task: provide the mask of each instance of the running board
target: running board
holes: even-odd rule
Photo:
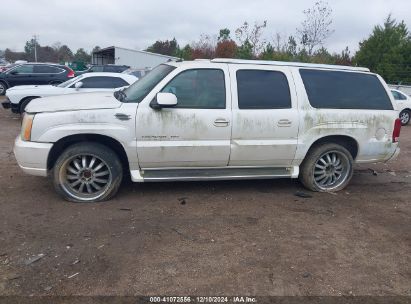
[[[213,180],[221,180],[254,179],[292,178],[297,178],[299,173],[299,169],[298,165],[293,167],[281,168],[275,167],[255,167],[217,168],[204,168],[182,169],[158,169],[136,170],[131,171],[132,180],[135,182],[147,182],[170,181],[190,181]]]

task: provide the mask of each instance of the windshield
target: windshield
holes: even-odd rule
[[[136,82],[122,92],[122,96],[121,101],[126,102],[141,102],[150,91],[165,77],[172,71],[176,68],[167,64],[162,64],[153,69],[152,71]]]
[[[78,76],[72,79],[66,81],[56,86],[59,87],[63,88],[68,87],[72,84],[79,80],[84,76],[81,76],[83,75]]]

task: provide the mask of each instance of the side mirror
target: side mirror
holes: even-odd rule
[[[75,83],[75,88],[76,90],[80,89],[83,85],[83,82],[79,81],[80,82]]]
[[[19,72],[14,70],[9,73],[12,75],[17,75],[18,73]]]
[[[157,93],[156,98],[150,103],[150,107],[151,107],[154,109],[168,108],[173,107],[177,105],[177,96],[172,93],[163,93],[159,92],[161,93]]]

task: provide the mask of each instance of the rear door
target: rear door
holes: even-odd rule
[[[232,79],[233,114],[233,127],[231,145],[230,166],[270,166],[283,167],[291,165],[295,155],[299,123],[297,105],[297,99],[292,75],[287,67],[252,65],[230,65],[230,75]]]
[[[32,84],[57,84],[61,82],[64,77],[63,75],[66,71],[62,68],[55,66],[50,65],[46,65],[42,64],[44,65],[34,65],[33,72],[33,80],[36,82]]]

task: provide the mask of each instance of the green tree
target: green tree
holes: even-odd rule
[[[146,49],[149,52],[172,56],[178,56],[179,50],[180,52],[179,46],[177,41],[174,37],[172,40],[167,40],[163,41],[159,40],[157,41]]]
[[[71,62],[72,61],[74,56],[72,52],[68,46],[66,45],[62,45],[58,50],[57,52],[58,56],[58,61],[62,63],[69,62]]]
[[[24,49],[24,51],[26,55],[26,58],[30,61],[34,61],[35,59],[35,47],[37,47],[37,51],[40,46],[37,41],[33,38],[28,41],[27,40]]]
[[[236,57],[240,59],[252,59],[253,57],[253,45],[247,40],[245,40],[243,44],[237,49]]]
[[[185,60],[191,60],[192,58],[192,51],[193,51],[190,45],[188,43],[184,48],[180,49],[180,50],[177,57],[181,58]]]
[[[74,55],[74,56],[73,60],[76,61],[87,63],[90,63],[91,61],[91,55],[86,52],[83,48],[79,48]]]
[[[101,50],[101,47],[100,46],[96,46],[92,49],[92,53],[96,52]]]
[[[230,35],[230,30],[227,28],[223,28],[225,29],[220,29],[219,35],[218,37],[218,41],[222,41],[231,40]]]
[[[357,65],[368,67],[370,70],[379,74],[388,82],[392,83],[405,82],[411,82],[411,39],[407,27],[403,21],[398,23],[389,15],[382,26],[378,25],[374,27],[373,31],[369,38],[359,43],[359,49],[355,56],[354,60]]]

